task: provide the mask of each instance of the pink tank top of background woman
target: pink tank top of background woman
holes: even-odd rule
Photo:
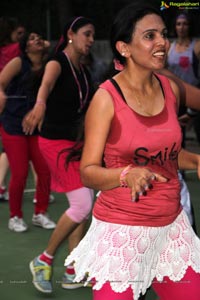
[[[4,66],[12,59],[20,55],[20,50],[19,43],[14,43],[10,44],[0,47],[0,72],[1,72]]]
[[[138,201],[133,202],[131,198],[131,189],[121,187],[101,192],[95,203],[93,213],[96,218],[108,222],[122,224],[143,226],[164,226],[169,224],[174,221],[182,209],[180,203],[180,186],[177,174],[177,157],[181,147],[182,134],[177,117],[177,103],[169,82],[167,78],[161,75],[157,75],[162,87],[165,99],[165,104],[163,110],[157,115],[150,117],[142,116],[133,111],[126,103],[120,94],[109,80],[103,83],[100,87],[107,90],[112,96],[115,112],[111,127],[110,133],[107,140],[104,159],[107,167],[110,168],[124,167],[130,164],[136,167],[148,168],[168,178],[168,182],[162,183],[154,181],[152,189],[148,191],[146,195],[140,196]]]

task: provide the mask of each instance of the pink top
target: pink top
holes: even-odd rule
[[[3,68],[9,61],[15,57],[19,56],[20,54],[20,50],[19,43],[12,43],[5,46],[0,47],[0,72],[1,72]]]
[[[169,81],[166,77],[160,75],[156,75],[159,80],[163,90],[165,101],[164,109],[157,115],[150,117],[140,115],[134,111],[128,106],[114,86],[109,80],[103,83],[100,87],[107,90],[112,96],[115,112],[112,122],[111,129],[106,143],[104,156],[106,167],[111,168],[124,167],[130,164],[137,167],[145,167],[165,176],[169,179],[167,183],[153,182],[153,188],[147,192],[147,195],[139,197],[139,201],[132,203],[130,189],[120,187],[105,191],[102,191],[96,201],[93,212],[94,216],[98,219],[113,223],[143,226],[162,226],[167,225],[174,221],[182,209],[180,203],[180,186],[177,174],[177,157],[181,147],[182,134],[177,117],[177,105],[175,96],[171,88]]]

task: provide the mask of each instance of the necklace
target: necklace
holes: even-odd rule
[[[81,112],[84,107],[88,97],[89,91],[89,86],[87,78],[84,70],[81,64],[80,63],[80,68],[81,72],[83,75],[86,87],[86,93],[84,99],[83,98],[83,94],[80,83],[77,77],[73,64],[72,64],[70,59],[66,52],[64,52],[65,55],[68,61],[74,78],[78,88],[79,94],[79,98],[80,106],[78,110],[79,114]]]
[[[148,116],[152,116],[152,113],[151,113],[144,109],[144,108],[139,98],[138,99],[138,95],[137,95],[135,90],[134,94],[137,104],[138,107],[144,115]]]

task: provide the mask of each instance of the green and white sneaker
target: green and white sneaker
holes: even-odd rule
[[[51,279],[52,267],[46,263],[40,260],[39,257],[37,257],[32,261],[30,263],[30,269],[33,276],[33,281],[32,281],[36,289],[44,293],[52,293],[52,286]]]
[[[67,289],[75,289],[79,288],[84,287],[84,286],[86,279],[86,278],[80,282],[74,282],[75,277],[76,275],[74,274],[72,275],[65,272],[62,279],[62,283],[61,284],[62,288]],[[87,287],[92,287],[92,285],[89,281],[86,286]]]
[[[61,288],[68,289],[74,289],[79,288],[84,286],[84,283],[82,282],[75,282],[73,281],[76,275],[75,274],[71,275],[71,274],[64,273],[62,280],[61,286],[63,287]]]

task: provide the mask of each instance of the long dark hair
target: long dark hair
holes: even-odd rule
[[[84,118],[83,116],[80,122],[78,133],[75,144],[74,143],[73,147],[64,149],[59,152],[58,154],[57,161],[57,166],[59,161],[61,155],[64,153],[68,153],[65,160],[65,168],[67,169],[70,162],[75,161],[80,161],[82,153],[83,148],[84,134]]]
[[[75,143],[73,147],[65,149],[59,152],[57,159],[57,163],[58,163],[60,156],[64,153],[69,153],[66,157],[65,164],[66,169],[71,161],[79,161],[81,157],[83,145],[84,135],[84,116],[82,116],[80,120],[79,127],[78,135]],[[68,38],[67,33],[69,29],[76,33],[80,28],[88,24],[90,24],[94,25],[94,23],[92,19],[81,16],[77,16],[79,17],[74,17],[68,20],[63,30],[63,33],[56,47],[55,51],[56,53],[61,51],[67,46],[68,42]]]

